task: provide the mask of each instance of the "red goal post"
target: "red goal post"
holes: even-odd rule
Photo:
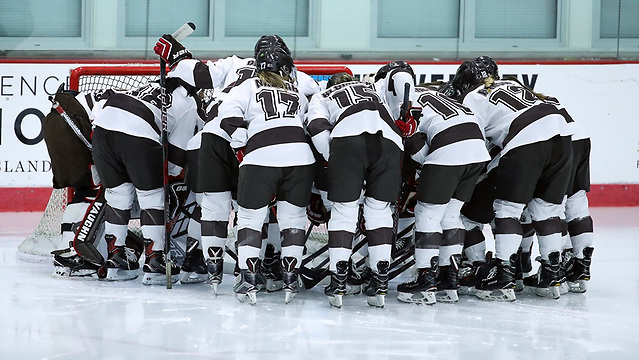
[[[105,64],[101,65],[80,66],[71,70],[69,80],[69,89],[79,91],[93,91],[106,88],[131,89],[140,86],[149,81],[157,80],[160,72],[159,65],[135,64]],[[18,250],[18,255],[21,259],[31,261],[50,261],[51,251],[69,246],[63,243],[60,227],[63,214],[70,196],[70,189],[54,189],[51,195],[46,208],[38,225],[31,235],[20,244]],[[344,72],[352,75],[352,71],[348,67],[328,65],[299,65],[296,69],[313,77],[318,81],[327,80],[334,74]],[[320,242],[325,242],[326,228],[320,228],[313,231]]]

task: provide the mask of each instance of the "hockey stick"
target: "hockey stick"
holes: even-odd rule
[[[91,152],[92,148],[92,145],[85,137],[77,126],[66,112],[60,105],[59,102],[54,99],[53,96],[49,96],[49,100],[52,102],[52,108],[58,112],[59,114],[65,121],[76,135],[87,147]]]
[[[161,113],[161,136],[163,167],[163,181],[164,203],[164,216],[165,242],[164,246],[166,263],[165,262],[166,272],[166,288],[171,290],[172,286],[171,271],[172,261],[170,253],[170,238],[171,232],[170,228],[169,190],[168,154],[169,143],[168,142],[168,122],[167,113],[168,107],[165,82],[166,78],[166,61],[160,58],[160,79]],[[195,25],[190,22],[183,25],[175,31],[172,35],[175,40],[179,42],[191,34],[195,29]]]

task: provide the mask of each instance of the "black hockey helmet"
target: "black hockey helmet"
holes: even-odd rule
[[[480,83],[486,78],[490,76],[486,68],[480,66],[473,61],[464,61],[459,67],[452,81],[452,86],[454,90],[461,94],[463,93],[471,87]]]
[[[331,76],[327,83],[326,87],[327,89],[335,85],[346,82],[355,81],[356,79],[350,74],[346,72],[341,72],[335,74]]]
[[[263,49],[270,47],[272,45],[279,47],[290,56],[291,52],[281,37],[277,35],[263,35],[256,43],[254,49],[254,57],[257,58],[258,52]]]
[[[442,84],[438,87],[437,91],[442,94],[453,99],[457,99],[459,97],[460,93],[453,87],[452,82],[453,81],[449,81]]]
[[[496,63],[491,57],[487,56],[480,56],[473,60],[473,62],[479,66],[481,68],[485,69],[488,73],[490,75],[494,78],[492,79],[498,80],[499,78],[498,67]]]
[[[268,71],[276,72],[293,78],[293,73],[294,65],[293,60],[290,55],[285,50],[273,43],[268,46],[268,47],[260,49],[255,57],[256,61],[257,72]]]
[[[407,62],[403,61],[393,61],[381,67],[377,72],[374,78],[375,83],[380,79],[385,78],[387,74],[396,69],[404,69],[409,72],[415,81],[415,74],[411,66]]]

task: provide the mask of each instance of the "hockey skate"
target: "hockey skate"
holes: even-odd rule
[[[295,295],[299,293],[299,287],[298,276],[299,270],[295,267],[297,263],[297,259],[293,257],[285,257],[281,259],[281,264],[283,287],[285,294],[285,303],[287,304],[291,302]]]
[[[459,284],[458,295],[469,295],[476,296],[477,290],[475,287],[480,280],[486,277],[489,269],[489,265],[492,260],[492,252],[488,251],[486,255],[486,261],[477,261],[471,262],[466,260],[462,262],[458,272]]]
[[[384,261],[378,261],[377,266],[377,272],[373,272],[372,274],[370,283],[365,287],[364,292],[367,296],[367,302],[369,306],[380,308],[383,308],[385,304],[385,297],[388,291],[389,272],[390,264],[388,261],[382,260]]]
[[[260,266],[260,260],[257,258],[247,258],[248,269],[241,269],[239,276],[235,277],[234,287],[234,291],[238,300],[243,303],[246,302],[254,306],[257,302],[258,282],[258,270]]]
[[[459,287],[459,279],[458,275],[459,269],[459,265],[461,262],[461,254],[456,254],[451,256],[451,265],[439,267],[439,272],[437,278],[437,287],[436,300],[437,302],[452,303],[458,302],[458,295],[457,291]]]
[[[199,283],[206,281],[208,277],[207,265],[205,264],[202,250],[198,248],[199,244],[198,240],[188,237],[186,241],[186,254],[181,267],[180,276],[180,281],[182,284]]]
[[[363,287],[364,287],[370,282],[371,274],[371,269],[365,265],[360,268],[356,269],[353,266],[349,267],[349,272],[347,278],[347,282],[345,295],[356,295],[361,293]]]
[[[587,291],[587,283],[590,279],[590,268],[594,247],[586,247],[583,251],[584,258],[573,257],[571,262],[566,269],[566,278],[568,286],[570,292],[583,293]]]
[[[342,306],[342,298],[346,291],[346,285],[348,269],[348,261],[338,261],[336,264],[336,272],[331,274],[331,279],[330,284],[325,287],[324,292],[327,297],[328,297],[329,303],[332,307],[340,309]]]
[[[488,266],[488,270],[485,277],[478,282],[475,286],[477,290],[476,296],[481,299],[495,301],[515,301],[516,297],[514,291],[515,285],[514,268],[512,264],[515,260],[516,255],[513,254],[510,259],[511,261],[496,259],[498,258],[493,259]]]
[[[531,252],[524,252],[520,246],[516,255],[517,257],[514,264],[514,268],[516,284],[515,291],[520,292],[524,290],[524,284],[523,279],[529,275],[532,270]]]
[[[265,252],[264,259],[260,268],[260,272],[264,279],[259,282],[263,282],[267,292],[273,292],[282,290],[283,285],[282,276],[282,269],[280,259],[281,252],[276,252],[274,246],[267,243]]]
[[[541,264],[536,275],[527,278],[526,285],[534,288],[536,295],[547,298],[556,299],[560,298],[560,283],[561,279],[560,272],[560,253],[557,251],[549,254],[548,260],[542,260],[540,256],[535,259],[541,263]]]
[[[142,283],[146,285],[163,285],[167,283],[166,268],[166,256],[163,250],[157,250],[155,251],[151,250],[152,246],[152,242],[146,245],[145,258],[143,269],[144,276],[143,277]],[[179,280],[180,268],[173,262],[171,262],[171,283],[175,283]]]
[[[399,284],[397,288],[398,294],[397,299],[402,302],[419,304],[432,305],[436,303],[437,284],[436,281],[438,270],[438,257],[434,256],[431,260],[431,267],[418,269],[413,280]]]
[[[207,271],[208,277],[207,282],[212,288],[216,296],[218,292],[218,285],[222,282],[223,274],[224,258],[223,260],[224,252],[223,248],[219,247],[210,247],[207,251],[209,258],[205,260]]]
[[[106,275],[105,279],[111,281],[131,280],[137,278],[139,273],[139,253],[123,245],[115,246],[116,237],[108,233],[105,237],[107,243],[108,257],[104,266],[106,270]]]
[[[98,271],[101,269],[102,265],[92,263],[78,255],[72,246],[69,248],[52,252],[54,256],[54,271],[51,276],[58,277],[91,278],[98,278]]]
[[[561,296],[569,292],[569,288],[566,277],[566,270],[570,265],[573,261],[573,257],[574,257],[572,248],[562,250],[561,254],[559,275],[560,277],[560,283],[559,290]]]

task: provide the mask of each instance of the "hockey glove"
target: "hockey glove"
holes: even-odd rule
[[[184,59],[191,59],[192,55],[190,51],[177,41],[169,34],[165,34],[159,39],[154,48],[154,52],[167,62],[170,69],[173,69],[178,62]]]
[[[240,147],[242,148],[234,149],[236,157],[237,158],[239,163],[240,163],[243,161],[245,154],[245,147]]]
[[[401,119],[395,121],[395,123],[399,129],[401,133],[402,137],[407,138],[413,135],[415,132],[417,128],[417,124],[414,118],[410,117],[405,121]]]
[[[311,197],[310,202],[306,209],[307,216],[309,220],[316,226],[320,224],[326,223],[328,220],[328,214],[327,210],[324,205],[320,194],[311,193]]]
[[[403,137],[407,138],[411,136],[416,132],[417,128],[417,121],[421,114],[421,108],[412,107],[408,110],[406,114],[399,119],[395,121],[395,123],[399,129]]]

